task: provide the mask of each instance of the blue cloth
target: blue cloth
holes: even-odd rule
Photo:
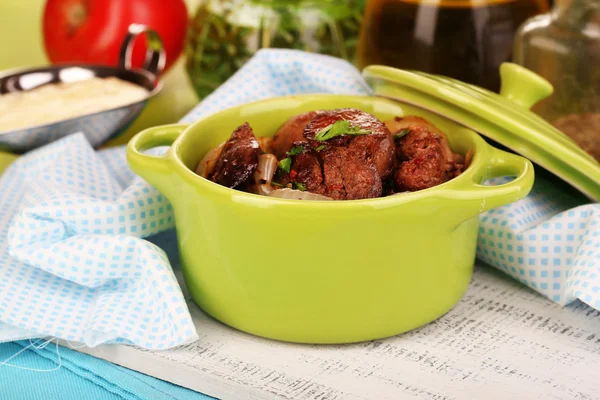
[[[202,400],[213,399],[212,397],[171,384],[64,347],[59,346],[60,368],[56,369],[59,364],[55,344],[50,344],[40,350],[30,346],[7,363],[12,365],[26,368],[42,370],[54,370],[48,372],[32,371],[15,368],[7,365],[0,365],[0,400],[42,399],[47,400],[93,399],[112,400],[179,399]],[[27,340],[0,344],[0,362],[4,361],[29,345],[31,343]],[[39,340],[33,343],[43,343]]]
[[[0,341],[47,337],[79,342],[91,347],[108,342],[127,342],[148,349],[171,348],[197,339],[196,331],[180,288],[164,251],[145,239],[174,226],[172,208],[164,196],[135,175],[128,167],[124,148],[113,148],[96,152],[81,133],[74,134],[22,156],[7,169],[0,179]]]

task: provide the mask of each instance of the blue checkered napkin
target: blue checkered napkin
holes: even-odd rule
[[[557,303],[564,305],[579,299],[600,310],[600,204],[589,204],[579,195],[542,177],[537,177],[533,190],[528,197],[516,203],[489,211],[481,217],[481,222],[477,254],[480,259],[496,267]]]
[[[95,153],[83,135],[76,134],[21,157],[7,170],[0,181],[0,321],[12,328],[0,330],[0,339],[7,340],[22,337],[53,336],[94,346],[106,342],[127,342],[154,349],[168,348],[196,339],[196,333],[184,300],[165,253],[159,247],[141,239],[174,226],[171,205],[157,192],[140,179],[136,179],[127,166],[123,148]]]

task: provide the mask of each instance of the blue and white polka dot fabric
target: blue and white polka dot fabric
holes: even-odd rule
[[[6,326],[0,326],[0,338],[6,340],[25,337],[52,336],[93,346],[106,342],[126,342],[153,349],[169,348],[195,339],[197,335],[182,294],[165,253],[158,247],[142,238],[173,227],[173,213],[170,205],[163,196],[131,173],[126,164],[124,148],[95,153],[84,135],[75,134],[22,157],[9,168],[0,181],[0,319]]]
[[[9,168],[0,180],[0,340],[53,336],[94,346],[106,342],[126,342],[153,349],[168,348],[196,339],[196,332],[167,258],[176,259],[175,250],[167,253],[145,239],[174,226],[172,208],[162,195],[140,178],[136,178],[126,165],[124,147],[94,152],[84,136],[78,133],[23,156]],[[562,305],[578,298],[600,310],[600,206],[584,205],[585,201],[538,176],[533,193],[520,202],[493,210],[481,216],[478,257]],[[270,97],[303,93],[369,94],[369,90],[356,69],[344,61],[330,57],[289,50],[261,50],[237,73],[187,115],[181,122],[191,122],[231,106]]]
[[[478,258],[499,269],[559,304],[565,305],[578,298],[594,308],[600,309],[600,204],[591,204],[574,190],[555,180],[549,180],[545,177],[537,177],[534,187],[529,196],[519,202],[492,210],[482,215],[477,252]]]

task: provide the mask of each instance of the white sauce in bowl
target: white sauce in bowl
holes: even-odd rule
[[[97,112],[104,111],[144,100],[148,95],[148,90],[132,83],[113,77],[102,78],[94,77],[89,79],[73,82],[48,84],[29,90],[9,93],[0,95],[0,132],[18,130],[59,121]]]

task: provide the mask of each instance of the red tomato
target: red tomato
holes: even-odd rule
[[[51,63],[94,63],[114,66],[118,65],[119,51],[131,23],[144,24],[156,31],[162,39],[166,54],[166,62],[165,69],[169,68],[182,52],[186,35],[188,19],[187,8],[183,0],[47,0],[43,17],[43,33],[45,50]],[[138,37],[134,44],[132,63],[134,67],[142,67],[146,49],[145,37]]]

